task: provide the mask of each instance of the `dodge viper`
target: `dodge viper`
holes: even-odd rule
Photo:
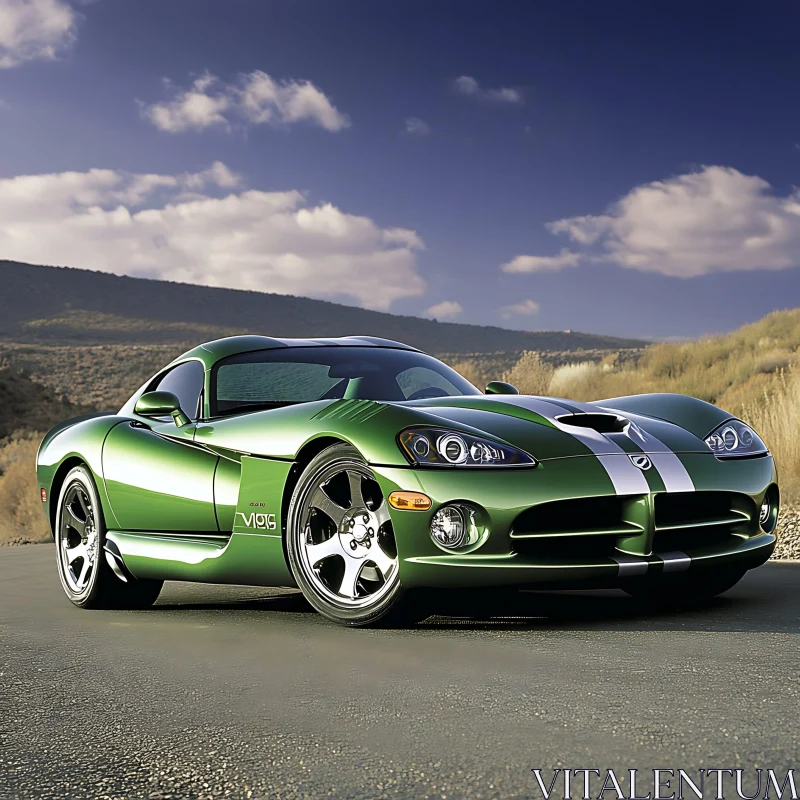
[[[700,400],[675,394],[628,396],[589,403],[522,395],[511,385],[492,381],[483,393],[451,368],[412,347],[373,337],[297,340],[252,335],[219,339],[188,351],[148,380],[117,413],[97,414],[68,421],[47,432],[36,458],[41,501],[55,539],[58,574],[67,598],[82,608],[144,608],[155,602],[165,580],[300,588],[313,608],[337,623],[353,626],[421,619],[429,613],[425,598],[457,590],[474,598],[489,590],[619,588],[647,601],[684,601],[721,594],[770,556],[775,546],[779,496],[774,460],[755,431],[723,410]]]

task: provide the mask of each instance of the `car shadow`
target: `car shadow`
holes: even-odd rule
[[[650,604],[617,591],[521,591],[510,600],[501,600],[479,591],[460,596],[443,596],[445,603],[433,603],[431,616],[408,631],[516,631],[579,630],[619,631],[798,632],[800,619],[800,564],[771,563],[747,574],[737,586],[720,597],[697,603],[678,603],[668,606]],[[169,589],[149,613],[187,611],[266,612],[275,616],[302,614],[323,625],[328,625],[296,590],[168,584]]]

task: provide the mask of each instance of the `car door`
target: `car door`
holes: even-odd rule
[[[179,364],[155,379],[148,387],[148,391],[160,390],[173,392],[180,400],[182,410],[193,420],[191,424],[178,427],[171,418],[154,418],[135,417],[114,427],[106,439],[103,449],[103,468],[110,504],[123,530],[134,531],[216,533],[218,528],[214,505],[214,477],[219,457],[194,443],[195,420],[201,412],[200,399],[204,382],[204,368],[201,362],[193,360]]]

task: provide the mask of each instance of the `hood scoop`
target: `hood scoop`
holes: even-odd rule
[[[610,413],[576,413],[556,416],[555,420],[561,424],[574,427],[589,428],[602,434],[619,433],[624,432],[630,423],[630,421],[622,416]]]

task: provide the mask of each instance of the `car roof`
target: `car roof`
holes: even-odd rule
[[[332,346],[369,347],[406,350],[419,352],[417,348],[395,341],[378,337],[364,336],[348,336],[344,337],[303,339],[293,338],[278,338],[259,335],[240,335],[218,339],[198,346],[180,356],[173,363],[180,362],[192,358],[202,360],[208,369],[218,361],[233,355],[261,350],[291,348]]]

